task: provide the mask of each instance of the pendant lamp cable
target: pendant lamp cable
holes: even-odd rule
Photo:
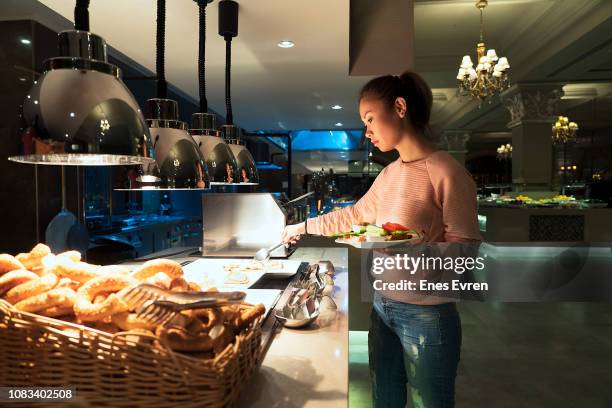
[[[206,96],[205,66],[206,21],[206,6],[212,0],[196,0],[199,7],[199,43],[198,66],[199,89],[200,107],[200,113],[207,113],[208,109],[208,104]]]
[[[231,46],[232,42],[231,37],[227,36],[225,37],[226,44],[226,59],[225,82],[225,92],[226,114],[226,125],[233,125],[233,116],[231,98]]]
[[[166,0],[157,0],[157,19],[156,42],[156,62],[157,84],[157,94],[158,98],[167,98],[167,84],[165,76],[165,30],[166,8]]]
[[[218,26],[219,30],[219,34],[223,37],[226,43],[226,55],[225,78],[225,94],[226,116],[226,125],[234,125],[231,98],[231,52],[232,38],[238,36],[238,2],[231,0],[223,0],[219,2],[219,22]]]
[[[74,25],[76,30],[89,31],[89,14],[88,9],[90,1],[88,0],[77,0],[76,5],[74,11],[74,17],[75,23]]]

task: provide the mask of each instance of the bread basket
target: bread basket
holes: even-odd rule
[[[262,316],[236,336],[234,343],[230,344],[213,358],[204,358],[175,352],[161,343],[160,339],[155,336],[129,332],[111,334],[79,324],[19,311],[6,301],[0,299],[0,384],[5,387],[20,386],[75,387],[77,399],[85,404],[81,406],[103,407],[220,407],[233,406],[241,390],[259,365],[262,356],[261,339]],[[58,401],[49,401],[46,406],[58,407]],[[45,406],[43,402],[35,406]]]

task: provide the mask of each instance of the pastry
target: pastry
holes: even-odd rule
[[[127,307],[114,292],[116,292],[133,285],[137,285],[138,281],[128,275],[118,274],[110,274],[96,277],[88,281],[77,291],[77,295],[74,307],[75,314],[81,321],[88,321],[101,320],[114,314],[122,311],[126,311]],[[113,292],[107,296],[104,300],[99,303],[94,303],[94,298],[101,292]]]
[[[28,282],[35,279],[38,279],[38,275],[30,271],[21,269],[8,272],[0,277],[0,295],[4,294],[7,291],[18,285]]]
[[[27,312],[36,312],[53,307],[71,307],[73,306],[76,294],[71,288],[56,288],[25,299],[15,304],[16,309]]]
[[[0,276],[7,272],[14,271],[12,270],[26,269],[24,265],[21,262],[11,255],[7,254],[0,254]]]
[[[62,277],[66,277],[79,282],[84,283],[92,279],[101,275],[100,266],[94,265],[79,261],[80,262],[75,262],[66,257],[58,257],[56,259],[55,273]]]
[[[59,279],[55,274],[50,274],[29,281],[16,286],[12,288],[6,293],[5,298],[9,303],[15,304],[22,300],[48,291],[54,288],[57,284]]]
[[[131,331],[129,330],[139,329],[151,331],[155,331],[155,326],[154,326],[142,319],[138,318],[136,313],[127,312],[123,312],[117,313],[112,316],[112,322],[116,325],[121,329],[125,331]]]
[[[183,276],[183,271],[181,265],[175,261],[167,259],[154,259],[146,262],[131,275],[137,279],[142,280],[154,275],[159,272],[163,272],[173,279]]]
[[[16,259],[20,261],[24,265],[26,269],[31,270],[40,267],[43,257],[50,254],[51,252],[50,248],[44,244],[39,243],[28,253],[21,253],[16,256]]]

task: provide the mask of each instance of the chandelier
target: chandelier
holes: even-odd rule
[[[476,69],[469,55],[464,56],[460,65],[457,77],[459,81],[459,94],[463,96],[469,96],[483,100],[509,87],[509,82],[507,72],[510,67],[507,57],[498,57],[494,49],[486,50],[483,37],[483,10],[488,4],[488,0],[477,0],[476,5],[480,12],[480,40],[477,46],[477,64]]]
[[[510,144],[502,144],[501,146],[497,148],[497,159],[501,161],[506,160],[510,160],[512,157],[512,145]]]
[[[552,127],[552,138],[554,144],[564,144],[568,142],[571,138],[574,138],[578,129],[578,126],[576,122],[570,122],[568,117],[563,116],[559,116],[556,122]]]

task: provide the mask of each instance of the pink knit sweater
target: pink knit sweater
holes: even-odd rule
[[[368,192],[353,206],[308,220],[307,232],[321,235],[328,235],[352,230],[352,225],[363,222],[374,223],[380,226],[387,222],[397,223],[425,233],[424,240],[430,242],[470,241],[481,240],[477,218],[477,209],[476,186],[467,170],[445,151],[437,151],[422,159],[406,163],[398,159],[383,169]]]

